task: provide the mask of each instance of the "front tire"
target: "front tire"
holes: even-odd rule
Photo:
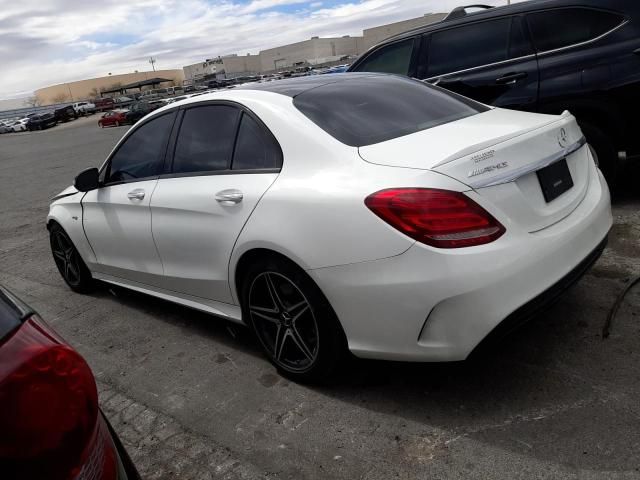
[[[295,381],[304,382],[318,382],[328,379],[334,371],[347,350],[345,337],[336,315],[329,303],[313,280],[302,270],[294,264],[286,260],[274,257],[254,262],[244,276],[241,291],[243,316],[253,331],[267,357],[281,373]]]
[[[94,286],[94,281],[89,270],[69,237],[59,224],[54,223],[50,230],[50,244],[53,257],[59,272],[69,287],[76,292],[81,293],[87,293],[93,290]]]

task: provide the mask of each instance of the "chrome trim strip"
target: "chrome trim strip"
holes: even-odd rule
[[[430,82],[433,80],[445,78],[453,75],[471,72],[481,69],[491,67],[507,64],[511,62],[521,61],[529,59],[548,55],[566,50],[592,44],[602,39],[620,29],[629,23],[629,19],[626,19],[617,26],[595,38],[582,42],[551,50],[549,50],[507,60],[482,65],[461,70],[446,73],[424,79],[423,81]],[[432,32],[429,34],[438,33],[436,32]]]
[[[583,135],[580,140],[556,153],[531,164],[506,172],[500,175],[485,179],[479,179],[475,181],[465,182],[474,189],[493,186],[513,181],[529,173],[534,172],[552,164],[574,153],[587,144],[586,139]]]
[[[544,51],[538,53],[538,57],[544,56],[563,51],[570,49],[579,47],[591,44],[596,42],[602,39],[620,29],[629,23],[629,19],[625,19],[621,24],[595,38],[582,42],[551,50]]]
[[[429,82],[436,79],[441,79],[446,78],[453,75],[465,73],[475,71],[484,68],[502,65],[507,64],[513,62],[531,59],[535,58],[537,54],[533,53],[525,56],[514,58],[492,63],[469,68],[457,71],[441,74],[422,80],[423,81]]]

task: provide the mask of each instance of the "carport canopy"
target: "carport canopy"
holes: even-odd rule
[[[145,80],[131,83],[107,90],[103,90],[100,92],[101,94],[112,93],[120,93],[125,94],[127,90],[137,88],[141,91],[142,87],[151,85],[150,86],[154,87],[162,83],[166,82],[170,82],[173,80],[157,77]]]

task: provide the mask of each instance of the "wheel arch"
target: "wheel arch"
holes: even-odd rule
[[[285,252],[281,249],[275,246],[269,245],[254,245],[243,249],[242,252],[234,252],[232,259],[232,263],[229,267],[229,282],[233,299],[240,305],[240,292],[244,276],[252,262],[266,258],[278,258],[294,265],[304,271],[308,270],[308,266],[304,264],[301,260],[289,252]]]
[[[95,254],[86,237],[82,223],[82,207],[80,203],[65,202],[62,198],[62,202],[53,204],[47,217],[46,222],[46,227],[49,232],[55,222],[62,228],[72,241],[82,259],[90,270],[91,265],[97,262]]]

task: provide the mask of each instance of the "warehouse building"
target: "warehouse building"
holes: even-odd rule
[[[362,49],[362,37],[352,37],[348,36],[337,38],[326,38],[312,37],[311,39],[287,45],[260,51],[259,55],[260,59],[261,72],[275,71],[300,65],[315,65],[322,64],[337,60],[345,56],[357,55]]]
[[[390,37],[397,34],[438,22],[444,19],[448,15],[445,13],[437,13],[433,14],[426,14],[421,17],[414,18],[385,25],[375,27],[363,30],[363,39],[362,43],[364,51]]]
[[[445,17],[446,13],[436,13],[376,27],[365,29],[362,36],[349,36],[325,38],[315,37],[288,45],[262,50],[256,55],[230,55],[219,57],[183,67],[186,83],[196,83],[200,81],[218,78],[231,78],[242,76],[271,73],[303,66],[325,65],[352,58],[363,53],[372,46],[394,35],[416,28],[440,21]]]
[[[110,75],[102,77],[83,80],[54,85],[42,88],[35,91],[35,95],[39,101],[40,105],[46,105],[84,100],[99,96],[101,91],[114,89],[119,86],[130,84],[147,80],[158,77],[169,80],[169,83],[182,84],[184,77],[183,70],[175,69],[173,70],[165,70],[138,72],[116,75]]]

